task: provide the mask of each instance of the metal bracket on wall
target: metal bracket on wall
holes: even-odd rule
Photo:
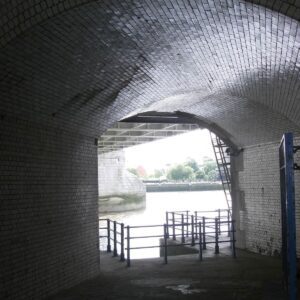
[[[300,150],[300,146],[293,146],[293,152],[294,154],[298,151]]]
[[[300,166],[296,163],[294,163],[293,168],[294,170],[298,170],[299,171],[300,170]]]
[[[293,153],[295,154],[300,150],[300,146],[293,146]],[[296,170],[300,170],[300,166],[296,163],[294,163],[293,169]]]

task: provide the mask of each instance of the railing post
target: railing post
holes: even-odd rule
[[[130,226],[127,226],[127,259],[126,257],[127,263],[127,267],[130,267],[131,264],[130,259]]]
[[[111,232],[110,227],[110,219],[107,219],[107,252],[111,252],[111,237],[110,232],[111,234],[110,230]]]
[[[117,249],[117,223],[115,220],[113,223],[114,225],[113,232],[114,230],[113,235],[114,239],[113,243],[114,242],[113,257],[114,257],[118,256]]]
[[[164,224],[164,261],[166,265],[168,263],[167,252],[167,241],[168,243],[167,238],[167,226],[168,225]]]
[[[181,240],[182,243],[185,243],[184,227],[184,214],[181,214],[181,231],[182,235]]]
[[[232,231],[232,254],[234,258],[236,258],[236,254],[235,241],[235,231],[234,220],[232,220],[232,227],[231,225]]]
[[[198,225],[197,227],[198,221],[198,216],[197,211],[194,212],[195,216],[195,220],[194,221],[196,225],[195,228],[195,239],[199,238],[198,237],[198,228],[197,230]]]
[[[203,215],[202,219],[203,225],[202,224],[203,228],[203,242],[202,240],[203,246],[203,250],[206,250],[206,227],[205,229],[206,225],[206,219]],[[201,229],[202,228],[198,229],[201,230]],[[200,230],[199,233],[200,235]]]
[[[227,213],[228,228],[228,238],[230,235],[230,211],[228,208]]]
[[[189,211],[186,211],[186,237],[190,236],[189,235]]]
[[[203,247],[202,240],[202,232],[201,227],[202,225],[200,221],[199,224],[199,260],[202,261],[203,259],[202,248],[203,250],[202,245]]]
[[[125,261],[124,248],[124,225],[125,224],[121,223],[121,248],[120,261],[123,261],[121,262]]]
[[[215,218],[215,254],[219,254],[219,241],[218,237],[219,229],[218,218]]]
[[[221,221],[220,223],[221,219],[221,211],[222,210],[218,209],[218,213],[219,225],[218,227],[219,231],[219,235],[221,235]]]
[[[172,228],[173,236],[173,240],[176,240],[176,236],[175,223],[175,214],[176,213],[172,212]]]
[[[166,222],[167,228],[166,226],[167,232],[167,238],[169,238],[169,212],[166,212]]]
[[[195,244],[194,228],[194,217],[192,214],[191,219],[191,233],[192,237],[191,242],[191,246],[194,246]]]

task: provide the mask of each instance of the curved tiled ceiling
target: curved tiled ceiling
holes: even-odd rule
[[[298,2],[291,4],[281,1],[268,1],[264,4],[274,10],[245,1],[150,1],[113,1],[11,1],[3,5],[0,58],[1,65],[0,76],[1,107],[3,116],[28,120],[44,126],[57,126],[95,136],[100,134],[114,122],[130,114],[152,110],[161,111],[183,111],[199,117],[224,129],[239,146],[277,140],[284,131],[299,131],[300,100],[298,93],[300,60],[299,56],[300,36],[298,17]]]

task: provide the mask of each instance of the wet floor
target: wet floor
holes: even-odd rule
[[[218,256],[207,258],[201,262],[197,260],[197,254],[169,257],[169,262],[166,266],[160,258],[151,259],[133,260],[130,269],[107,253],[101,253],[101,272],[99,276],[50,298],[52,300],[70,300],[135,299],[201,299],[214,300],[218,299],[229,300],[256,300],[260,299],[269,300],[285,299],[281,284],[281,261],[277,258],[261,256],[239,250],[237,260],[230,257]]]

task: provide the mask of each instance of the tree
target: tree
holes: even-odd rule
[[[195,174],[195,178],[198,180],[204,180],[206,175],[203,169],[199,169]]]
[[[147,178],[147,174],[146,171],[143,166],[139,166],[136,168],[128,168],[127,170],[131,173],[135,175],[140,178]]]
[[[154,172],[154,178],[158,178],[158,179],[164,175],[165,173],[166,172],[162,169],[155,169]]]
[[[208,157],[204,157],[203,160],[203,164],[197,167],[199,168],[195,175],[196,179],[200,180],[211,181],[215,181],[219,179],[219,173],[218,175],[217,165],[216,161]]]
[[[203,170],[207,176],[210,172],[210,171],[215,170],[217,169],[217,165],[215,161],[211,159],[210,160],[206,160],[203,164],[202,169],[203,167]]]
[[[208,172],[207,177],[208,181],[217,181],[218,179],[218,173],[216,169],[209,171],[209,174]]]
[[[138,177],[142,178],[146,178],[147,177],[147,173],[144,167],[140,165],[141,166],[138,166],[136,170],[137,170]]]
[[[193,169],[189,166],[181,165],[177,165],[169,170],[167,174],[167,178],[173,180],[190,180],[194,178],[194,173]]]
[[[199,168],[198,164],[195,159],[191,158],[189,158],[188,161],[185,162],[185,166],[188,166],[192,168],[195,173],[199,170]]]

